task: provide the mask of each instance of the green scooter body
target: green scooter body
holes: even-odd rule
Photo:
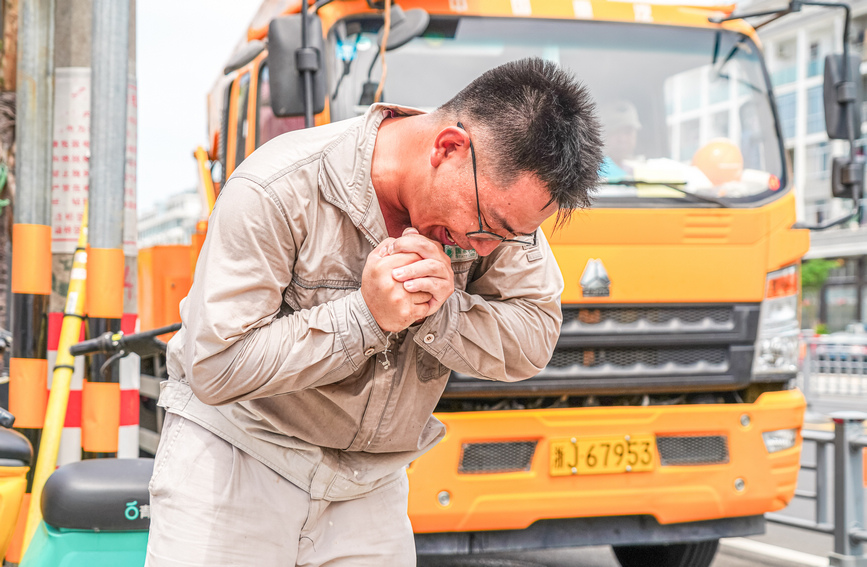
[[[96,459],[66,465],[55,471],[45,484],[41,501],[43,518],[22,559],[19,567],[144,567],[150,516],[148,486],[153,468],[153,459]]]
[[[144,567],[148,532],[143,530],[113,532],[101,532],[90,530],[82,530],[60,529],[49,526],[42,522],[37,529],[19,567]]]

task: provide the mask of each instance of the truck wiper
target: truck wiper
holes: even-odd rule
[[[673,189],[694,200],[716,204],[721,207],[725,208],[729,208],[728,204],[722,200],[717,198],[698,194],[687,190],[684,187],[687,183],[678,181],[649,181],[633,179],[617,179],[615,180],[607,180],[601,183],[605,185],[637,186],[642,185],[658,185]]]

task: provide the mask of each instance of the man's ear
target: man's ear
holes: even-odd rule
[[[469,147],[470,139],[466,131],[456,126],[450,126],[441,130],[434,139],[434,143],[430,152],[430,160],[432,167],[436,168],[448,159],[455,157],[462,157],[466,154],[469,154]]]

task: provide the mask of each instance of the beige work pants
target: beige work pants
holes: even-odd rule
[[[343,567],[400,567],[416,565],[413,533],[407,514],[408,483],[406,477],[361,498],[338,502],[311,499],[308,493],[288,481],[260,462],[197,424],[174,414],[167,414],[150,485],[151,520],[146,567],[233,566],[270,567],[314,566]]]

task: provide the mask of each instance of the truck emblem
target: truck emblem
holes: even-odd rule
[[[583,289],[583,297],[608,297],[610,294],[610,280],[606,270],[601,260],[590,258],[587,262],[579,282]]]

